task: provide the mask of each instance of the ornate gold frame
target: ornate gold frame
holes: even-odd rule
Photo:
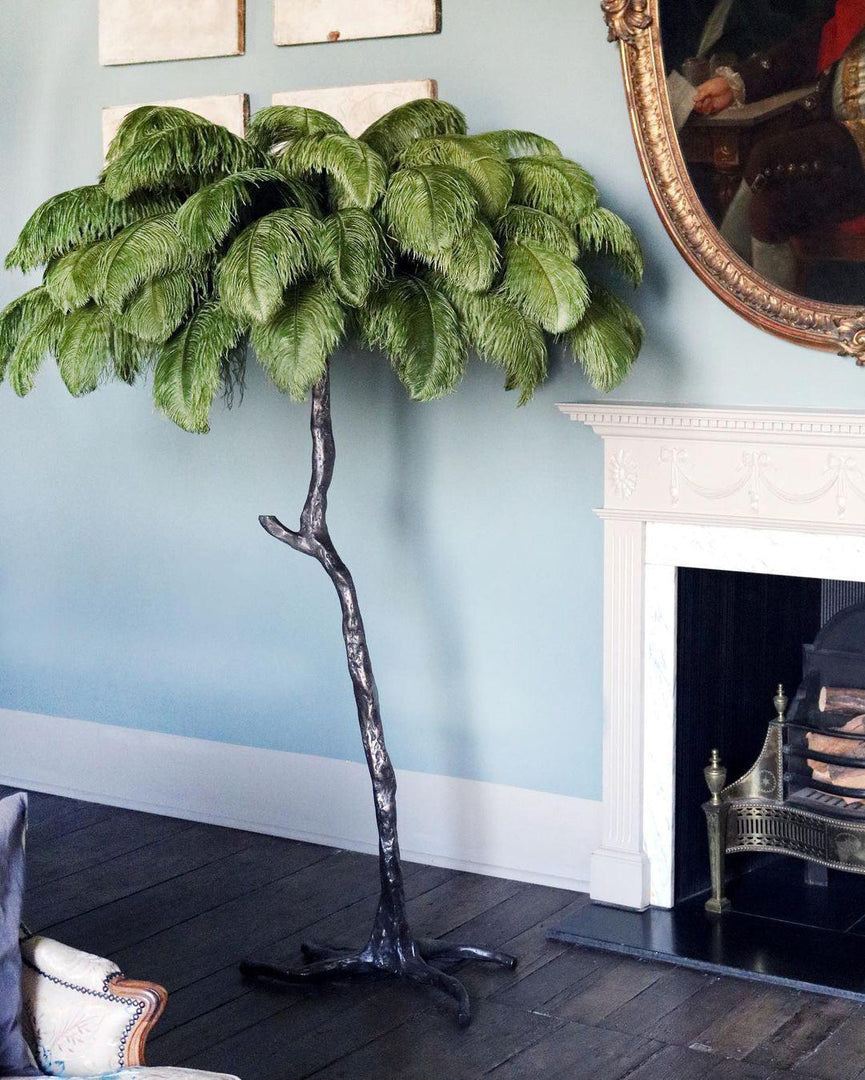
[[[693,189],[680,150],[667,97],[658,26],[658,0],[602,0],[601,6],[609,29],[609,41],[619,42],[630,117],[641,165],[655,206],[669,234],[698,276],[731,308],[765,330],[796,343],[855,357],[858,365],[865,366],[865,309],[811,301],[773,286],[739,258],[719,235]]]

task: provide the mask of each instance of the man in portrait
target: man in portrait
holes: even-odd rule
[[[718,54],[744,58],[756,52],[767,49],[793,32],[804,19],[817,13],[826,6],[826,0],[666,0],[662,13],[661,30],[667,71],[680,69],[685,60],[695,57]]]
[[[766,278],[790,290],[796,286],[796,259],[791,240],[798,235],[833,226],[865,214],[865,3],[861,0],[837,0],[825,10],[804,20],[794,32],[766,49],[734,65],[721,68],[697,89],[694,110],[705,115],[816,83],[816,91],[771,124],[753,146],[745,166],[743,182],[723,220],[721,231],[730,244]]]
[[[732,53],[744,58],[766,49],[791,34],[809,17],[825,15],[828,0],[728,0],[729,14],[726,18],[715,50],[720,53]],[[723,0],[717,7],[723,9]]]

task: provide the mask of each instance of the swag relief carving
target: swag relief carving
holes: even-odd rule
[[[672,506],[679,505],[683,487],[704,500],[722,500],[731,498],[742,491],[746,492],[751,512],[759,516],[767,494],[791,506],[813,503],[834,492],[835,510],[837,518],[844,518],[851,493],[865,501],[865,476],[856,457],[831,452],[825,459],[825,464],[817,485],[796,491],[787,489],[776,480],[777,469],[768,451],[744,450],[736,466],[734,477],[727,484],[713,485],[701,483],[694,474],[690,454],[685,448],[666,446],[661,447],[659,459],[662,465],[669,466],[669,493]]]

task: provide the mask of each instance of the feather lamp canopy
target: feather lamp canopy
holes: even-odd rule
[[[130,383],[151,371],[156,404],[172,421],[190,432],[207,432],[213,399],[230,391],[254,356],[278,388],[301,401],[324,373],[333,352],[351,336],[385,355],[413,400],[428,401],[456,390],[471,354],[502,369],[505,384],[524,404],[546,376],[549,343],[562,342],[598,390],[610,390],[624,378],[641,347],[642,327],[626,302],[594,273],[607,260],[630,287],[640,283],[643,262],[638,240],[626,222],[601,205],[594,180],[546,137],[509,129],[470,136],[462,112],[447,102],[421,98],[390,111],[354,139],[331,115],[298,106],[271,106],[254,115],[244,138],[179,107],[144,106],[126,115],[108,150],[106,167],[96,183],[55,195],[34,212],[7,258],[7,267],[44,270],[43,281],[0,312],[0,370],[17,394],[29,393],[43,359],[52,355],[71,394],[85,394],[112,378]]]

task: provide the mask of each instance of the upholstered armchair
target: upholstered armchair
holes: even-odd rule
[[[144,1068],[144,1043],[166,1005],[167,991],[155,984],[127,979],[112,962],[74,949],[45,937],[33,936],[21,941],[24,1033],[38,1066],[45,1074],[67,1078],[97,1077],[114,1080],[237,1080],[226,1076],[179,1068]]]

